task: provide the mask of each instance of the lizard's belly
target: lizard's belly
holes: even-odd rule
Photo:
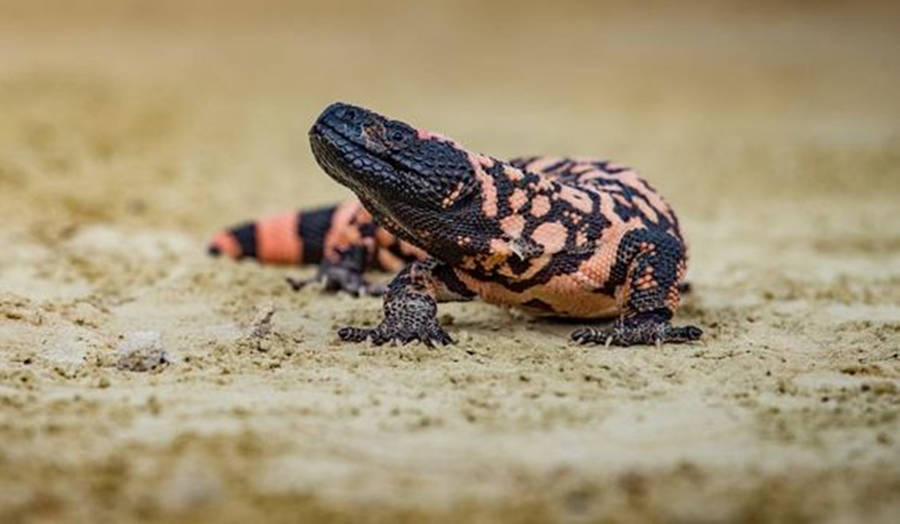
[[[458,272],[458,276],[469,289],[477,294],[486,302],[502,306],[515,307],[531,314],[580,318],[612,318],[618,316],[620,312],[615,296],[594,292],[592,288],[571,275],[561,275],[551,278],[546,282],[528,287],[520,291],[510,289],[501,283],[481,280],[463,272]]]

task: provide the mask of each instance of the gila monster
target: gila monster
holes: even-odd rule
[[[437,321],[437,302],[480,300],[541,315],[582,319],[614,318],[612,326],[579,328],[570,335],[576,342],[623,345],[692,342],[703,334],[696,326],[674,326],[669,323],[680,302],[680,285],[686,270],[687,248],[672,208],[632,169],[600,159],[529,156],[506,161],[468,151],[454,140],[349,104],[335,103],[325,109],[309,131],[312,152],[325,173],[354,192],[357,198],[332,207],[284,214],[235,226],[215,236],[208,252],[282,263],[319,265],[316,277],[328,290],[345,290],[355,294],[383,294],[383,321],[375,328],[345,327],[337,332],[343,341],[401,342],[448,343],[453,341]],[[399,272],[385,289],[368,283],[363,275],[368,268]],[[298,289],[306,282],[291,282]]]

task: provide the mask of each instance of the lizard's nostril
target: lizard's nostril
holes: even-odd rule
[[[354,123],[357,121],[358,113],[355,109],[349,108],[343,112],[344,119],[350,123]]]

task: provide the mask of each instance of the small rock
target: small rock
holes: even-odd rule
[[[153,331],[141,331],[127,334],[117,349],[119,356],[117,368],[121,370],[144,372],[154,370],[164,365],[174,363],[172,356],[163,348],[160,333]]]
[[[251,336],[257,338],[265,338],[270,333],[272,328],[271,324],[275,309],[273,305],[268,303],[261,306],[251,324]]]

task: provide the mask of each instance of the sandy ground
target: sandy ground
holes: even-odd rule
[[[127,3],[26,7],[24,1],[0,6],[0,419],[0,521],[240,520],[407,521],[890,521],[900,513],[900,71],[898,15],[881,7],[710,7],[650,8],[458,4],[328,8],[269,2],[264,9],[221,4]],[[482,304],[442,305],[443,320],[460,343],[439,350],[340,344],[334,333],[340,325],[378,321],[380,301],[289,290],[283,277],[312,274],[308,268],[268,268],[205,258],[204,241],[220,226],[269,212],[332,201],[346,195],[313,164],[304,133],[321,108],[333,100],[353,101],[449,134],[475,149],[503,157],[532,152],[604,155],[639,167],[677,208],[693,250],[689,278],[694,284],[679,319],[706,328],[703,344],[657,348],[581,348],[567,342],[570,325],[539,322]],[[117,369],[117,347],[145,331],[155,331],[174,362],[143,373]],[[271,333],[254,339],[254,319],[271,311]]]

